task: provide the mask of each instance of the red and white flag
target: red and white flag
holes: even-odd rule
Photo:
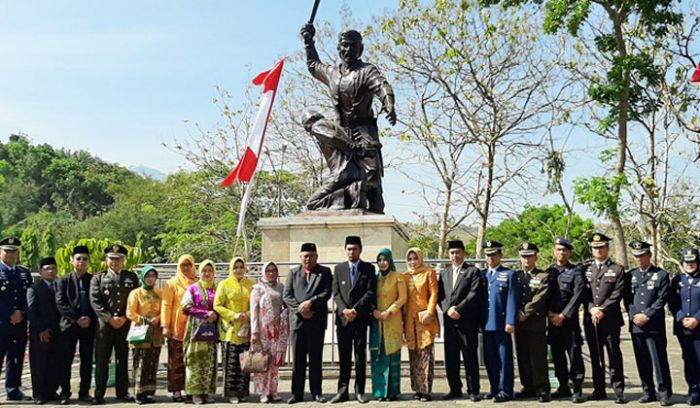
[[[700,83],[700,64],[698,64],[698,65],[695,69],[690,79],[690,82],[693,83]]]
[[[282,59],[271,69],[257,75],[253,80],[254,85],[263,85],[263,96],[256,117],[255,121],[248,138],[245,151],[239,163],[233,170],[220,184],[221,188],[230,186],[237,181],[249,183],[242,199],[237,234],[240,236],[243,230],[245,215],[249,201],[255,172],[262,150],[265,135],[277,90],[284,63],[284,59]]]

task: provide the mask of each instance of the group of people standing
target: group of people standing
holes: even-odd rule
[[[156,287],[159,272],[152,265],[140,269],[140,276],[123,269],[126,249],[118,244],[105,249],[107,270],[93,276],[87,272],[90,251],[85,246],[75,246],[71,260],[74,271],[58,279],[55,258],[45,258],[40,261],[40,279],[34,283],[28,269],[17,265],[20,243],[15,237],[0,240],[0,358],[6,358],[6,388],[9,401],[30,400],[20,389],[23,354],[29,332],[33,400],[38,405],[54,400],[69,405],[71,395],[70,374],[77,345],[80,351],[79,400],[104,404],[111,355],[114,351],[116,396],[119,401],[153,402],[161,347],[168,347],[167,388],[175,402],[191,398],[196,405],[211,401],[217,389],[219,344],[223,370],[223,396],[232,404],[248,399],[251,376],[241,368],[243,354],[256,350],[270,357],[267,371],[253,374],[254,389],[261,402],[278,402],[279,367],[284,365],[288,343],[292,345],[292,404],[303,401],[307,370],[312,400],[326,402],[322,394],[322,362],[329,301],[333,297],[339,364],[337,391],[329,403],[348,401],[353,367],[355,397],[359,402],[396,400],[400,393],[401,349],[408,348],[411,386],[416,400],[432,401],[435,340],[441,329],[438,313],[442,313],[445,362],[449,391],[442,399],[463,398],[465,378],[467,396],[475,402],[485,398],[501,403],[515,398],[536,398],[541,402],[570,397],[574,403],[583,402],[582,385],[585,374],[579,313],[583,304],[583,327],[591,359],[593,391],[588,400],[606,399],[604,354],[606,354],[616,403],[625,403],[620,331],[624,323],[621,304],[625,304],[643,395],[639,401],[670,405],[672,394],[665,325],[666,302],[674,319],[674,330],[682,349],[685,375],[689,388],[688,405],[700,403],[700,282],[698,249],[683,251],[683,271],[671,279],[668,273],[651,263],[651,245],[637,240],[629,244],[638,266],[627,272],[608,258],[610,238],[597,232],[589,239],[593,260],[580,265],[571,264],[572,243],[560,237],[554,243],[555,264],[543,271],[536,267],[539,247],[525,242],[519,249],[523,269],[515,272],[501,264],[503,244],[489,239],[483,243],[487,267],[482,270],[465,262],[466,252],[462,240],[448,242],[451,266],[438,273],[425,264],[420,248],[410,248],[406,254],[406,272],[398,273],[390,249],[383,249],[376,255],[376,267],[361,259],[361,237],[347,236],[344,249],[348,261],[336,265],[333,272],[319,263],[315,243],[301,245],[300,265],[292,269],[282,285],[276,263],[265,263],[258,283],[247,277],[246,261],[235,257],[229,264],[229,277],[216,284],[216,265],[210,260],[201,261],[197,275],[193,256],[183,255],[178,259],[177,273],[160,288]],[[480,332],[490,390],[485,395],[480,392],[478,350]],[[547,363],[548,345],[551,350],[559,388],[551,394]],[[522,390],[514,393],[513,336]],[[135,399],[129,395],[128,348],[131,348]],[[370,355],[372,394],[366,396],[367,348]],[[95,397],[89,396],[94,355],[95,370]]]

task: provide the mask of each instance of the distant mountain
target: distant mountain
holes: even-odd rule
[[[132,172],[141,176],[144,177],[150,178],[154,180],[161,181],[165,181],[167,178],[167,174],[163,173],[156,169],[151,168],[146,166],[130,166],[128,169]]]

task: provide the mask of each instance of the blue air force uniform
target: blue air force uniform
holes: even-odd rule
[[[519,286],[516,274],[510,269],[500,265],[493,269],[489,268],[482,270],[482,279],[487,289],[487,300],[483,306],[484,322],[484,356],[486,368],[490,384],[490,393],[497,400],[505,401],[513,398],[514,376],[512,335],[504,331],[507,324],[515,326],[519,303]],[[495,241],[485,241],[484,246],[486,255],[500,252],[503,245]]]
[[[0,361],[6,357],[5,374],[5,384],[8,400],[27,400],[20,390],[22,373],[27,337],[27,290],[32,284],[32,278],[28,269],[18,265],[10,266],[0,261]],[[0,249],[12,251],[18,251],[22,242],[16,238],[6,238],[0,241]],[[19,309],[24,318],[19,324],[12,324],[10,320],[13,313]]]
[[[649,265],[644,271],[638,268],[631,270],[627,275],[626,293],[624,299],[629,318],[629,329],[631,334],[636,363],[643,389],[644,395],[641,401],[653,401],[657,399],[654,383],[654,373],[657,377],[659,398],[663,403],[667,403],[672,394],[671,378],[667,352],[667,341],[665,323],[665,307],[668,297],[670,282],[668,273],[654,265]],[[640,241],[632,241],[630,245],[633,255],[640,256],[650,253],[650,244]],[[645,315],[649,320],[641,326],[634,323],[634,317],[639,314]]]
[[[700,254],[697,249],[686,249],[683,254],[684,268],[690,263],[695,263],[695,270],[691,273],[681,273],[672,278],[668,303],[674,318],[674,332],[681,346],[685,378],[689,388],[689,404],[694,405],[700,403],[700,325],[693,330],[686,328],[683,324],[684,319],[689,318],[700,321],[700,274],[697,265],[700,260]]]

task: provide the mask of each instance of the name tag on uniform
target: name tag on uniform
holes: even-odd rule
[[[530,287],[539,287],[541,283],[541,280],[539,279],[532,279],[530,282]]]
[[[604,273],[604,277],[615,277],[617,275],[615,271],[611,269],[610,269]]]

